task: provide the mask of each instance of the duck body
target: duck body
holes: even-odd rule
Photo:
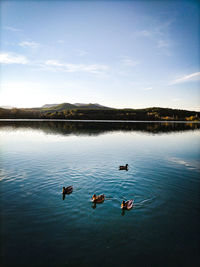
[[[73,186],[69,186],[67,187],[63,187],[63,189],[62,193],[65,194],[70,194],[73,190]]]
[[[123,201],[121,205],[121,209],[125,209],[130,210],[133,206],[133,199],[127,201]]]
[[[119,166],[119,170],[128,170],[128,164],[124,165],[126,166]]]
[[[103,194],[97,196],[94,194],[92,198],[92,202],[95,203],[102,203],[105,199],[105,195]]]

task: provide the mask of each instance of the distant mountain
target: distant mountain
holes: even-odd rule
[[[80,104],[76,103],[78,104],[73,104],[80,109],[115,109],[113,108],[112,108],[104,106],[101,105],[96,103],[94,104],[90,103],[88,104]]]
[[[69,103],[63,103],[61,104],[56,104],[58,105],[51,104],[47,104],[42,107],[41,110],[42,113],[47,112],[60,112],[66,110],[75,109],[78,107],[74,105]],[[44,107],[45,106],[47,107]]]
[[[58,105],[60,104],[46,104],[41,107],[43,108],[48,108],[53,107]]]
[[[74,103],[74,105],[79,107],[80,106],[85,106],[89,104],[79,103]]]
[[[92,103],[87,104],[83,103],[74,103],[75,106],[80,107],[84,107],[93,106],[95,108],[102,108],[109,109],[107,108],[111,109],[108,107],[104,106],[97,103],[92,104]]]
[[[63,103],[61,104],[45,104],[45,105],[41,107],[43,113],[44,110],[45,111],[49,110],[47,111],[51,112],[55,111],[59,112],[64,110],[77,109],[77,108],[80,109],[111,109],[111,108],[103,106],[97,103],[93,104],[91,103],[87,104],[83,103],[77,103],[73,104],[69,103]]]

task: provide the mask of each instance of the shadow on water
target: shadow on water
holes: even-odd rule
[[[101,122],[93,121],[95,122],[81,121],[83,122],[77,121],[41,121],[0,121],[0,129],[4,128],[21,129],[31,129],[40,130],[47,134],[72,135],[93,135],[95,136],[111,132],[121,131],[132,132],[130,131],[140,132],[144,132],[152,134],[158,134],[176,132],[180,132],[184,131],[200,129],[200,123],[171,122],[125,122],[127,121],[121,122],[116,122],[112,121],[108,122],[104,122],[100,121]]]

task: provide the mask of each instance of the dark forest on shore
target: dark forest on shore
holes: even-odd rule
[[[34,108],[14,108],[10,109],[0,108],[0,119],[62,119],[93,120],[133,120],[156,121],[200,121],[200,112],[183,110],[166,108],[161,108],[157,107],[141,109],[117,109],[105,107],[98,106],[91,104],[78,107],[68,103],[64,103],[57,105],[48,107]]]

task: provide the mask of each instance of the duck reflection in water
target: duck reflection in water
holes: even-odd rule
[[[123,208],[121,214],[123,217],[125,214],[125,210]]]
[[[95,209],[96,209],[96,203],[93,203],[92,208]]]
[[[99,205],[103,204],[102,203],[98,203],[98,204],[97,206],[97,203],[95,202],[94,202],[91,207],[94,209],[97,209],[95,208]]]

